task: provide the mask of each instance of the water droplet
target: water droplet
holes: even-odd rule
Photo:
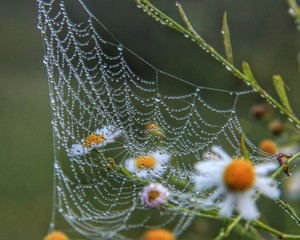
[[[159,94],[155,99],[156,102],[161,102],[161,98]]]
[[[296,14],[295,10],[292,8],[290,8],[289,7],[288,12],[291,16],[295,16]]]
[[[232,71],[232,68],[230,66],[226,65],[225,67],[228,71]]]
[[[120,52],[121,51],[123,50],[123,45],[121,44],[119,44],[117,48]]]

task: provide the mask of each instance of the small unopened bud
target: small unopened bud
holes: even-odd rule
[[[111,158],[107,158],[107,161],[105,167],[108,171],[112,171],[115,167],[115,163],[114,159]]]
[[[278,135],[282,134],[282,133],[284,129],[283,123],[279,120],[273,120],[269,125],[269,130],[273,133],[271,134]]]
[[[265,105],[261,104],[256,104],[258,105],[253,105],[251,109],[251,112],[254,117],[258,119],[262,119],[266,114],[266,109]]]
[[[276,154],[277,152],[277,146],[275,142],[270,139],[264,139],[264,140],[260,142],[259,147],[261,150],[270,154]]]

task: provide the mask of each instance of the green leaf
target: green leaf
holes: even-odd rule
[[[240,149],[242,157],[247,160],[250,160],[250,155],[245,143],[245,137],[244,133],[241,137],[240,145]]]
[[[285,88],[283,80],[281,76],[279,75],[274,75],[273,78],[273,83],[279,97],[284,107],[289,113],[293,113],[293,112],[290,105],[289,101],[287,97]]]
[[[243,71],[246,77],[248,82],[246,82],[253,86],[257,85],[257,82],[252,72],[248,63],[244,61],[242,64]]]
[[[223,39],[225,51],[227,60],[232,64],[233,64],[233,55],[231,42],[230,35],[229,27],[227,21],[227,12],[225,12],[223,17],[222,32],[224,40]]]

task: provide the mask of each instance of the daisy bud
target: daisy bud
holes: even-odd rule
[[[279,120],[273,120],[269,125],[269,130],[271,131],[273,135],[279,135],[283,132],[284,128],[283,123]]]
[[[262,119],[266,114],[266,107],[262,104],[256,104],[258,105],[253,105],[251,109],[251,112],[254,117],[258,119]]]
[[[262,150],[270,154],[276,154],[277,152],[277,146],[275,142],[269,139],[264,139],[264,140],[260,142],[259,147]]]
[[[113,158],[107,158],[107,159],[105,167],[108,171],[112,171],[115,167],[116,163],[115,165],[115,162]]]

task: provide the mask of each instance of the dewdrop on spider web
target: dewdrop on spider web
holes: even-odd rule
[[[212,151],[218,155],[219,159],[208,160],[199,162],[194,165],[198,173],[194,176],[195,188],[198,191],[215,188],[215,192],[207,199],[205,204],[209,205],[213,205],[215,204],[220,211],[220,215],[227,217],[231,217],[234,205],[243,218],[247,220],[252,220],[257,219],[260,215],[255,203],[254,197],[255,197],[257,191],[266,196],[272,199],[277,199],[280,194],[279,188],[275,187],[276,183],[272,178],[266,176],[268,172],[275,170],[278,166],[273,163],[268,163],[254,166],[251,161],[241,158],[232,158],[221,148],[217,146],[213,146]],[[214,202],[221,196],[224,196],[224,200],[219,203]]]
[[[156,178],[162,176],[166,170],[166,169],[165,165],[170,161],[171,155],[167,153],[163,153],[159,150],[148,154],[129,158],[124,161],[124,166],[130,171],[134,173],[139,177],[141,178],[145,178],[149,176],[156,177]]]
[[[96,149],[102,146],[104,146],[115,141],[115,139],[121,135],[121,131],[116,129],[115,127],[111,125],[107,125],[100,129],[98,129],[93,133],[82,139],[80,144],[73,144],[71,148],[71,149],[68,150],[68,155],[74,157],[79,157],[89,153],[94,149]]]

